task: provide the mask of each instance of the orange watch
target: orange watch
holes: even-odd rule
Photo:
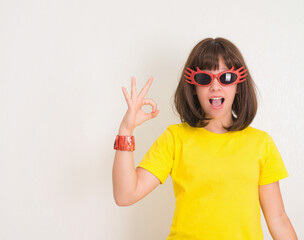
[[[117,135],[114,144],[114,148],[115,150],[126,151],[134,151],[135,149],[135,141],[134,136],[121,136]]]

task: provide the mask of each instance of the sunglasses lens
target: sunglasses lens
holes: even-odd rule
[[[194,79],[198,84],[203,85],[208,85],[211,81],[211,77],[207,74],[203,73],[199,73],[195,75],[194,78]]]
[[[220,76],[220,79],[221,83],[229,85],[228,84],[234,83],[237,79],[237,75],[235,73],[231,73],[227,72],[229,73],[225,73]]]

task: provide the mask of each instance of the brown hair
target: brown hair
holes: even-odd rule
[[[257,111],[257,103],[256,90],[258,90],[251,76],[243,58],[238,48],[231,42],[223,38],[206,38],[198,43],[191,52],[186,62],[181,75],[179,83],[174,96],[174,104],[182,122],[186,122],[193,127],[204,127],[208,125],[208,121],[213,118],[207,118],[200,104],[196,94],[194,94],[195,90],[195,86],[186,82],[185,80],[184,73],[187,67],[194,69],[197,67],[208,70],[217,70],[219,67],[219,55],[223,58],[225,64],[229,69],[233,66],[237,69],[244,66],[247,71],[246,81],[237,84],[237,90],[232,107],[232,117],[233,123],[230,127],[224,126],[222,127],[228,131],[236,131],[245,129],[253,120]]]

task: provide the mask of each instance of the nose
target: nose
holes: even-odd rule
[[[215,77],[211,85],[210,84],[210,89],[215,91],[221,88],[221,83],[220,85],[219,80]]]

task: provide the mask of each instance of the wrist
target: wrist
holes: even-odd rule
[[[114,144],[114,148],[115,150],[126,151],[134,151],[135,149],[135,141],[134,136],[121,136],[117,135]]]
[[[118,135],[123,136],[133,136],[133,130],[128,129],[121,127],[120,128],[118,134]]]

